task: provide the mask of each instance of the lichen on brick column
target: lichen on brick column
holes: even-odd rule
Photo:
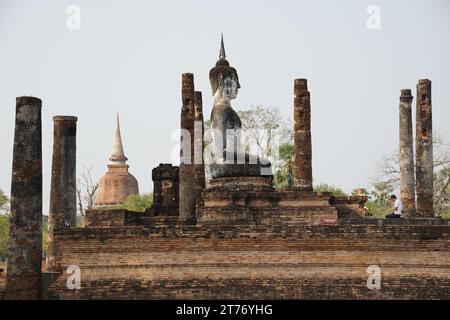
[[[195,174],[196,204],[196,208],[203,206],[202,193],[205,188],[205,170],[203,154],[204,152],[204,124],[202,104],[202,93],[199,91],[194,91],[194,102],[195,112],[194,120],[195,118],[194,129],[194,154]]]
[[[431,90],[431,81],[427,79],[422,79],[418,81],[416,88],[417,91],[416,96],[416,192],[417,196],[416,205],[416,209],[419,216],[428,217],[433,217],[433,153],[432,126],[432,113]]]
[[[195,202],[196,200],[194,187],[195,183],[194,147],[193,138],[194,140],[194,121],[195,117],[194,96],[194,75],[191,73],[184,73],[182,76],[182,99],[181,122],[180,161],[179,204],[180,208],[179,213],[179,222],[182,224],[191,224],[195,222]]]
[[[40,299],[40,280],[42,256],[42,135],[41,112],[42,103],[39,98],[31,97],[17,97],[16,102],[16,110],[11,189],[11,206],[10,229],[8,248],[8,261],[5,299]]]
[[[310,98],[310,93],[307,88],[307,79],[296,79],[294,82],[294,137],[295,149],[294,172],[294,187],[299,190],[304,191],[313,191],[312,180],[312,154],[311,133]]]
[[[50,199],[50,206],[48,226],[46,269],[50,271],[59,271],[60,249],[54,242],[54,230],[60,228],[71,226],[76,227],[76,133],[77,117],[71,116],[53,116],[54,126],[53,154]]]
[[[413,141],[412,118],[412,108],[411,106],[413,98],[410,89],[402,89],[401,91],[399,109],[399,157],[400,179],[400,194],[401,200],[404,205],[407,217],[411,217],[415,209],[415,190],[414,167],[414,154]]]

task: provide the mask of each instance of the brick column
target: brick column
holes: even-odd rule
[[[11,207],[10,230],[8,248],[9,248],[5,299],[40,299],[40,282],[42,255],[42,136],[41,113],[42,102],[39,98],[31,97],[17,97],[16,102],[16,111],[11,190]]]
[[[415,190],[414,167],[413,131],[412,130],[412,110],[411,106],[413,98],[410,89],[402,89],[401,91],[399,109],[399,156],[400,178],[400,194],[401,200],[404,205],[408,217],[411,217],[415,207]]]
[[[182,138],[181,136],[180,169],[180,176],[179,187],[180,193],[179,202],[179,222],[183,224],[191,224],[195,222],[195,208],[196,194],[194,189],[195,181],[194,148],[193,138],[194,140],[194,121],[195,117],[194,98],[194,75],[191,73],[184,73],[182,76],[182,99],[181,122]]]
[[[432,113],[431,90],[431,81],[427,79],[422,79],[418,81],[416,88],[417,91],[416,96],[416,191],[417,195],[416,208],[418,215],[424,217],[433,217],[433,153],[432,130]]]
[[[194,130],[194,152],[195,174],[196,203],[196,208],[203,206],[202,193],[205,188],[205,169],[203,156],[204,150],[204,123],[202,105],[202,93],[199,91],[195,91],[194,96],[195,117]]]
[[[307,79],[296,79],[294,83],[294,133],[295,153],[294,170],[295,188],[304,191],[313,191],[312,180],[312,155],[311,132],[310,123],[311,125],[310,106],[310,93],[307,88]]]
[[[50,207],[48,225],[46,269],[50,271],[59,271],[60,250],[54,242],[53,239],[54,230],[60,228],[69,226],[76,227],[76,131],[77,117],[71,116],[53,116],[54,126],[54,132],[53,153],[51,183],[50,202]]]

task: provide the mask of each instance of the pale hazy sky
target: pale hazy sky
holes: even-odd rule
[[[130,172],[136,176],[142,193],[152,191],[151,169],[162,162],[170,162],[173,147],[172,132],[179,127],[181,100],[181,72],[194,72],[196,89],[203,91],[204,112],[208,117],[213,103],[207,74],[218,58],[220,33],[224,32],[227,59],[238,71],[242,88],[234,103],[235,109],[242,110],[258,104],[279,107],[285,117],[293,117],[293,79],[307,77],[311,98],[314,183],[325,182],[340,186],[348,192],[359,186],[367,187],[381,156],[392,153],[398,146],[398,99],[401,87],[414,89],[418,78],[432,79],[433,124],[435,132],[444,132],[449,140],[450,96],[450,0],[415,1],[234,1],[100,1],[0,0],[0,188],[9,194],[11,177],[15,96],[32,95],[43,99],[43,115],[44,214],[48,209],[53,131],[52,115],[78,115],[77,157],[79,173],[85,165],[92,168],[95,180],[104,175],[113,144],[115,112],[119,110],[125,152],[129,159]],[[67,7],[77,5],[81,10],[81,27],[78,31],[67,28]],[[367,28],[367,9],[372,4],[380,8],[381,29]]]

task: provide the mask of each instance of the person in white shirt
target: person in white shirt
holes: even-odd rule
[[[400,199],[397,199],[397,198],[394,194],[390,196],[390,200],[394,207],[394,212],[391,213],[385,216],[387,218],[401,218],[404,210],[404,207]]]

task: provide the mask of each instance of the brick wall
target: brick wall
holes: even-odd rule
[[[99,299],[164,299],[171,298],[198,299],[277,298],[330,299],[406,299],[431,298],[449,299],[450,277],[450,226],[445,223],[426,225],[390,224],[352,224],[347,220],[345,224],[330,226],[278,226],[140,227],[92,228],[61,230],[55,235],[55,239],[61,242],[64,251],[63,266],[78,265],[81,270],[81,290],[70,290],[66,288],[67,274],[63,274],[49,289],[49,298],[76,299],[94,298]],[[381,268],[382,280],[381,290],[369,290],[366,285],[369,274],[365,271],[369,265],[377,265]]]
[[[133,212],[123,209],[91,209],[86,211],[84,221],[84,226],[87,227],[108,227],[106,228],[123,226],[135,223],[139,217],[144,214],[137,212]]]
[[[0,262],[0,300],[4,299],[5,290],[6,278],[6,263],[2,262]]]

